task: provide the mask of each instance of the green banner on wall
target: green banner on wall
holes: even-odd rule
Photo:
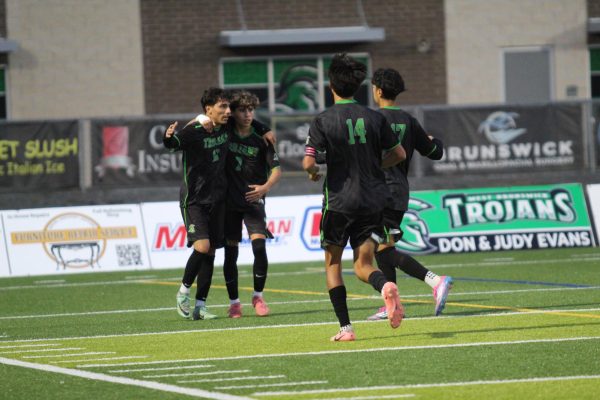
[[[593,233],[581,184],[561,184],[555,185],[515,187],[413,192],[402,224],[403,238],[395,244],[398,249],[415,254],[481,252],[542,248],[589,247],[594,245]]]

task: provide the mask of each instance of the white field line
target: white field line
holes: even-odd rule
[[[578,376],[541,377],[532,378],[497,380],[483,380],[455,382],[427,384],[414,384],[402,385],[380,386],[345,388],[338,388],[318,390],[294,391],[266,392],[257,392],[252,394],[252,396],[274,396],[289,395],[318,394],[359,391],[410,389],[441,387],[466,386],[481,385],[502,384],[521,383],[544,382],[577,380],[600,379],[600,375],[582,375]]]
[[[42,280],[32,282],[35,284],[58,284],[67,282],[63,279],[59,279],[61,280]]]
[[[121,337],[136,337],[161,335],[224,332],[246,330],[271,329],[300,327],[313,326],[338,325],[338,322],[328,321],[326,322],[316,322],[296,324],[267,325],[261,326],[244,326],[238,327],[188,330],[168,331],[103,335],[72,337],[25,339],[0,341],[0,343],[28,343],[45,341],[66,340],[76,340],[97,339]],[[448,316],[438,316],[411,318],[406,318],[406,320],[415,321],[425,321],[433,319],[455,319],[474,318],[497,317],[531,314],[557,313],[562,312],[593,311],[600,310],[599,308],[593,308],[591,309],[565,309],[525,311],[505,312],[487,313],[464,315]],[[353,324],[382,323],[385,320],[380,321],[353,321]]]
[[[191,365],[187,366],[164,367],[156,368],[150,368],[132,369],[110,370],[109,373],[118,373],[139,372],[155,371],[168,370],[176,370],[192,368],[210,368],[215,366],[213,365]]]
[[[203,390],[199,389],[187,388],[155,382],[151,382],[123,377],[116,377],[103,374],[64,368],[55,366],[31,363],[22,361],[4,358],[0,358],[0,364],[3,364],[44,371],[51,372],[93,380],[134,386],[166,392],[182,394],[195,397],[212,399],[217,400],[251,400],[250,398]]]
[[[408,398],[415,397],[415,394],[398,394],[394,395],[390,395],[368,396],[348,397],[338,398],[340,397],[332,398],[322,398],[318,400],[370,400],[385,399],[389,399]]]
[[[194,359],[186,359],[167,360],[148,362],[153,364],[166,363],[195,362],[227,361],[232,360],[273,358],[301,356],[310,356],[333,355],[369,352],[394,351],[433,349],[455,348],[489,346],[514,345],[525,344],[552,343],[576,341],[600,340],[600,336],[593,336],[591,337],[575,337],[563,338],[541,339],[522,340],[512,341],[488,342],[460,343],[452,344],[386,347],[348,350],[341,349],[328,351],[281,353],[262,354],[239,356],[217,357]],[[148,364],[140,361],[140,363],[108,364],[89,364],[77,365],[78,368],[85,368],[108,367]]]
[[[232,381],[236,381],[254,379],[258,380],[261,379],[276,379],[285,378],[285,375],[269,375],[265,376],[246,376],[242,377],[224,378],[207,379],[191,380],[180,380],[176,383],[204,383],[215,382]]]
[[[76,287],[87,286],[110,285],[117,285],[138,283],[142,283],[148,280],[140,277],[138,279],[109,281],[85,282],[76,283],[78,282],[44,285],[24,285],[0,287],[0,291],[24,289],[56,288],[63,287]],[[473,263],[437,264],[428,264],[428,268],[432,270],[439,268],[456,268],[493,266],[504,265],[507,263],[491,262],[476,262]],[[573,262],[573,257],[543,260],[525,260],[521,261],[517,260],[509,261],[513,265],[525,265],[546,264],[569,263]],[[269,273],[269,276],[276,276],[280,275],[287,276],[292,275],[315,274],[324,272],[320,269],[309,269],[304,271],[276,272]],[[600,261],[600,255],[590,254],[588,258],[581,254],[577,261],[580,262],[593,262]],[[172,280],[176,281],[182,278],[159,278],[162,280]]]
[[[499,261],[505,262],[510,261],[514,261],[514,257],[497,257],[493,258],[486,258],[482,260],[485,262],[501,262]]]
[[[125,278],[124,279],[128,280],[132,280],[151,279],[155,279],[158,277],[155,275],[143,275],[139,276],[125,276]]]
[[[309,385],[326,384],[329,382],[326,380],[322,380],[318,381],[303,381],[280,383],[265,384],[245,385],[241,385],[225,386],[215,387],[215,389],[223,390],[226,389],[245,389],[252,388],[271,387],[275,387],[292,386]]]
[[[42,314],[18,316],[6,316],[0,317],[0,320],[27,319],[66,317],[72,317],[101,315],[150,312],[156,312],[173,311],[176,307],[159,307],[161,308],[137,309],[131,309],[113,310],[89,312],[46,314]],[[527,289],[505,290],[466,292],[451,292],[451,297],[460,296],[479,295],[502,294],[510,294],[528,292],[564,291],[575,290],[591,290],[600,289],[600,286],[591,286],[587,287],[567,287],[549,288]],[[317,299],[313,300],[290,301],[282,302],[269,302],[270,305],[286,305],[297,304],[320,303],[329,303],[330,299]],[[401,299],[424,298],[431,298],[432,296],[429,292],[428,294],[406,295],[401,295]],[[361,298],[347,298],[348,301],[380,300],[381,296],[373,295],[373,296]],[[211,308],[224,308],[229,307],[229,304],[210,305]],[[250,306],[250,303],[241,303],[246,306]]]
[[[192,376],[205,376],[209,375],[228,374],[247,373],[251,370],[243,369],[245,370],[223,370],[207,372],[198,372],[186,373],[174,374],[170,374],[148,375],[142,377],[144,378],[158,378],[169,377]]]
[[[21,357],[24,359],[28,359],[47,358],[57,358],[70,357],[86,355],[93,355],[112,354],[116,354],[116,352],[86,352],[84,353],[63,354],[55,355],[50,355],[28,356]]]
[[[22,345],[4,346],[0,346],[0,349],[6,349],[21,348],[40,347],[42,347],[61,346],[63,344],[57,343],[54,343],[50,344],[30,344]]]
[[[0,352],[0,354],[11,354],[32,353],[47,352],[64,351],[79,350],[83,350],[86,348],[77,347],[74,347],[70,348],[64,348],[42,349],[32,349],[22,350],[4,351]]]
[[[52,361],[51,364],[74,363],[90,362],[95,361],[108,361],[117,360],[138,359],[147,358],[150,356],[146,355],[141,355],[143,356],[128,356],[114,357],[98,358],[92,359],[78,360],[56,361]]]

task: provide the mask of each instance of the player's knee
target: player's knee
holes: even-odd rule
[[[210,250],[210,244],[208,240],[198,240],[193,243],[193,246],[194,250],[200,253],[208,254]]]
[[[251,241],[252,245],[252,249],[255,257],[259,256],[263,256],[266,257],[266,243],[265,239],[255,239]]]

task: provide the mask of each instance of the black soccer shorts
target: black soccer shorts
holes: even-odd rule
[[[400,226],[404,215],[405,211],[401,211],[388,208],[385,208],[383,212],[383,224],[385,228],[386,232],[388,236],[388,240],[392,239],[394,243],[398,241],[403,237],[403,232]]]
[[[381,212],[365,215],[358,215],[342,213],[323,209],[321,224],[321,247],[325,249],[329,245],[333,245],[341,247],[345,247],[349,239],[352,250],[363,244],[366,240],[370,239],[379,244],[385,242],[385,235],[382,220],[383,214]]]
[[[224,246],[224,230],[225,206],[223,202],[212,204],[196,204],[190,205],[186,208],[181,208],[183,218],[187,233],[187,247],[192,247],[195,241],[205,239],[209,239],[211,248],[220,248]]]
[[[242,209],[229,204],[227,207],[225,219],[225,237],[227,241],[233,241],[240,242],[242,238],[242,220],[245,225],[249,235],[256,234],[262,234],[269,238],[273,238],[273,236],[267,228],[265,206],[264,202],[249,203],[248,207]]]

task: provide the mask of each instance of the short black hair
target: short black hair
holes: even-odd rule
[[[225,101],[230,102],[230,94],[226,90],[219,88],[215,87],[211,87],[205,90],[201,99],[201,104],[204,111],[206,111],[206,106],[212,106],[221,101]]]
[[[403,78],[397,70],[390,68],[380,68],[375,71],[371,80],[371,83],[376,87],[382,90],[382,97],[389,100],[394,100],[401,93],[405,91],[405,86]]]
[[[332,58],[328,73],[331,88],[339,97],[348,98],[354,96],[355,94],[366,77],[367,66],[344,53],[338,53]]]

